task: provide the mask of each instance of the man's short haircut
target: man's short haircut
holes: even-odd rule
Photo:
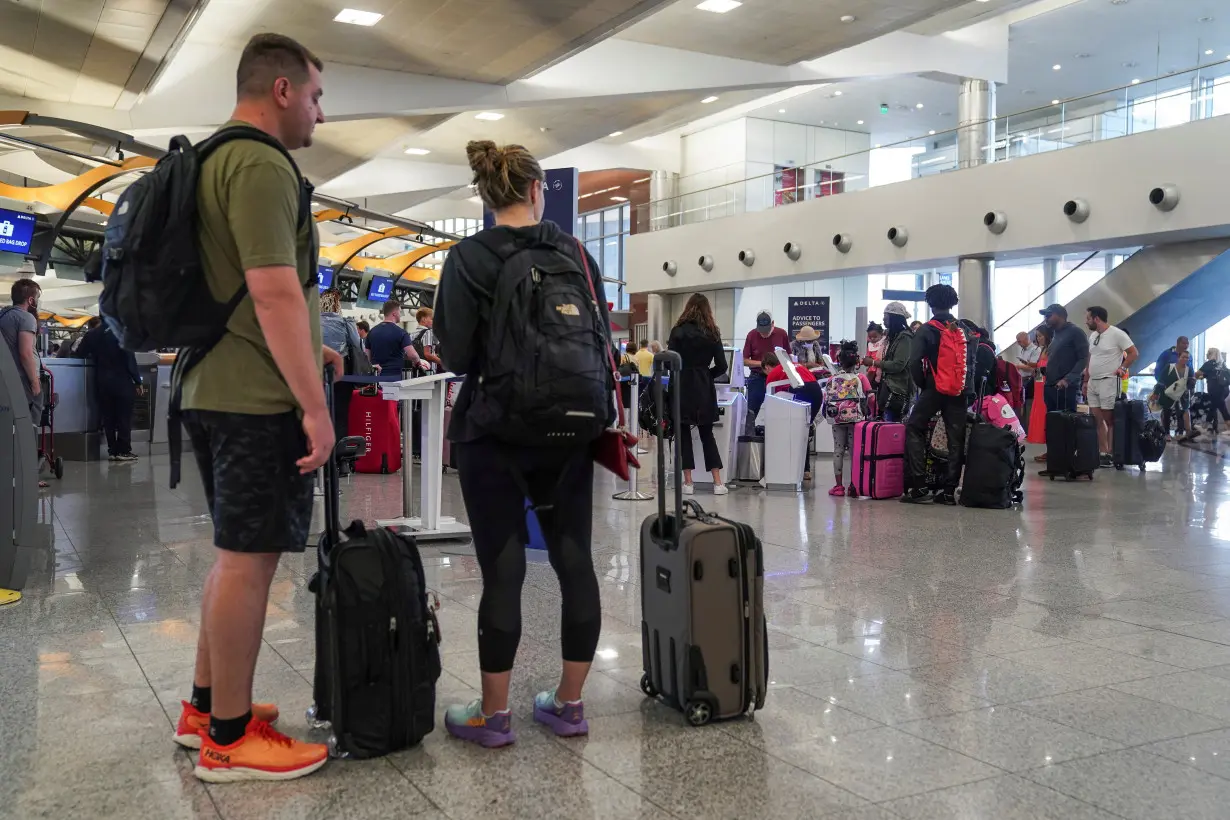
[[[36,296],[41,292],[41,288],[39,284],[33,280],[28,278],[23,278],[15,281],[11,288],[11,294],[12,304],[16,305],[24,303],[30,298]]]
[[[356,328],[366,332],[370,332],[370,326],[368,322],[361,320],[356,323]]]
[[[948,311],[959,303],[957,292],[951,285],[938,284],[929,287],[925,294],[925,301],[933,310]]]
[[[431,318],[434,314],[433,309],[428,307],[421,307],[415,313],[416,322],[421,324],[424,319]]]
[[[649,345],[649,341],[647,339],[643,339],[639,341],[639,349],[648,349]]]
[[[390,316],[394,312],[401,308],[401,304],[394,300],[390,300],[385,302],[381,309],[382,316],[386,318]]]
[[[1104,322],[1108,322],[1109,313],[1106,308],[1099,306],[1092,306],[1087,308],[1087,312],[1095,319],[1100,320]]]
[[[323,63],[310,50],[291,38],[275,33],[263,33],[252,36],[241,55],[237,73],[237,93],[240,98],[257,97],[268,93],[278,78],[285,77],[296,87],[305,83],[310,75],[310,66],[315,66],[318,71],[323,71]]]

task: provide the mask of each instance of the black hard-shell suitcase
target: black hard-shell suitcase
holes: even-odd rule
[[[963,506],[976,508],[1007,509],[1023,501],[1023,495],[1020,489],[1024,476],[1024,463],[1022,450],[1013,431],[980,420],[967,427],[967,448],[960,502]]]
[[[1154,459],[1147,459],[1141,444],[1141,438],[1148,417],[1147,404],[1141,400],[1129,400],[1122,396],[1115,402],[1113,429],[1113,458],[1116,469],[1122,470],[1125,465],[1136,466],[1143,470],[1147,462]]]
[[[685,506],[681,496],[682,478],[676,466],[674,514],[667,515],[665,496],[665,443],[658,424],[659,511],[645,520],[641,529],[643,691],[683,711],[690,724],[697,725],[750,713],[764,706],[768,682],[767,630],[763,606],[763,549],[751,527],[708,513],[690,499]],[[654,390],[658,408],[662,409],[662,368],[678,373],[682,364],[678,353],[668,351],[655,356]],[[678,391],[671,391],[672,419],[680,417]],[[675,465],[680,465],[679,442],[675,436]]]
[[[1099,466],[1099,447],[1096,423],[1092,415],[1065,411],[1055,411],[1046,414],[1046,432],[1047,452],[1046,473],[1051,480],[1060,477],[1072,480],[1085,475],[1091,480]]]
[[[382,528],[368,529],[357,520],[340,531],[340,490],[336,457],[324,467],[325,501],[325,527],[318,550],[319,570],[309,586],[316,594],[316,662],[313,692],[314,704],[308,711],[309,724],[316,728],[331,726],[330,751],[333,756],[363,759],[377,757],[416,745],[434,728],[435,686],[441,672],[438,623],[429,603],[423,566],[415,542]],[[362,448],[363,438],[353,437],[339,442],[339,448]]]

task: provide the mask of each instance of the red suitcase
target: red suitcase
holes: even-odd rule
[[[874,421],[864,421],[855,424],[853,434],[852,481],[860,496],[881,499],[900,497],[904,491],[905,455],[905,424]]]
[[[349,412],[349,433],[353,436],[363,436],[367,445],[367,453],[355,462],[355,472],[385,474],[398,472],[402,465],[402,440],[398,409],[398,402],[385,400],[379,392],[372,396],[361,390],[355,393],[352,399]]]

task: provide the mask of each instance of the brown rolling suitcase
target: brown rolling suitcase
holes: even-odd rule
[[[649,697],[658,697],[683,712],[693,726],[752,713],[764,706],[768,682],[767,634],[763,605],[763,549],[751,527],[708,513],[693,501],[682,503],[679,440],[675,437],[674,513],[667,515],[665,496],[665,444],[658,424],[659,511],[645,520],[641,530],[643,690]],[[662,411],[662,373],[679,374],[681,363],[679,355],[669,351],[656,355],[652,387],[660,418]],[[672,421],[679,418],[679,390],[670,390]]]

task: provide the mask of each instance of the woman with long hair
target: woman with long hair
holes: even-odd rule
[[[1048,350],[1053,334],[1049,327],[1043,325],[1034,330],[1034,342],[1040,349],[1040,356],[1033,377],[1035,381],[1034,395],[1036,397],[1031,408],[1028,430],[1027,442],[1035,444],[1045,444],[1046,410],[1045,404],[1041,399],[1043,386],[1045,382],[1045,371],[1048,355]],[[1035,457],[1036,462],[1046,462],[1046,453]]]
[[[562,738],[588,733],[581,697],[601,632],[601,601],[591,553],[594,466],[589,441],[576,432],[527,429],[524,417],[513,410],[509,396],[526,398],[507,385],[508,345],[524,339],[515,327],[498,339],[488,335],[514,323],[506,320],[510,299],[496,304],[497,285],[533,264],[589,274],[583,297],[556,285],[550,296],[563,301],[540,320],[571,327],[570,351],[576,361],[596,362],[591,347],[601,351],[601,362],[583,373],[569,374],[568,390],[584,392],[596,409],[605,404],[606,419],[596,418],[594,412],[561,414],[560,424],[609,424],[614,418],[613,383],[607,350],[610,343],[607,303],[592,296],[603,289],[597,262],[555,224],[544,220],[545,175],[538,161],[523,147],[476,140],[466,146],[475,189],[494,216],[495,226],[463,240],[449,251],[438,287],[434,328],[446,368],[467,377],[455,402],[448,434],[456,452],[462,493],[484,586],[478,612],[478,651],[482,682],[482,699],[448,707],[444,723],[449,735],[492,749],[515,742],[509,705],[510,678],[521,635],[521,593],[526,571],[526,501],[535,508],[562,597],[562,673],[558,686],[535,696],[532,717]],[[503,310],[500,321],[491,321],[498,307]],[[525,443],[527,438],[544,441],[534,446]]]
[[[682,467],[684,476],[683,493],[690,496],[694,493],[693,474],[695,462],[692,434],[693,426],[698,430],[707,469],[712,473],[715,495],[725,495],[729,491],[721,479],[723,464],[712,430],[719,417],[715,386],[716,380],[727,372],[728,366],[719,331],[708,299],[698,292],[689,298],[668,340],[668,348],[682,356],[682,369],[671,389],[679,389],[681,413],[675,431],[680,440]]]

